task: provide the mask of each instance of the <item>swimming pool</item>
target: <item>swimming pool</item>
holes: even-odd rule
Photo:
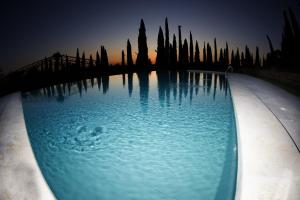
[[[234,199],[237,165],[235,118],[230,93],[225,75],[209,73],[156,71],[158,72],[107,76],[58,85],[22,94],[23,107],[27,129],[36,158],[43,174],[48,184],[58,199]]]

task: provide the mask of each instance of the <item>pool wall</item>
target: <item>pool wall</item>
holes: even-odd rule
[[[21,99],[21,95],[19,92],[0,98],[0,199],[6,200],[15,199],[29,199],[36,200],[34,199],[53,200],[55,198],[48,186],[40,170],[33,153],[27,133],[24,119]]]
[[[266,82],[246,75],[234,74],[229,74],[228,79],[231,91],[236,119],[238,152],[238,170],[236,192],[236,199],[295,199],[299,199],[300,193],[300,155],[298,150],[289,134],[278,118],[272,111],[268,105],[263,102],[261,95],[271,92],[267,90],[273,90],[272,95],[267,97],[274,100],[279,98],[278,93],[283,92],[279,88],[272,86]],[[287,93],[285,99],[293,99],[294,97]],[[297,105],[294,105],[294,110],[299,111]],[[277,102],[278,105],[273,107],[283,106],[287,107]],[[300,119],[290,116],[296,121]],[[291,107],[293,102],[288,101]],[[256,89],[252,88],[256,85]],[[262,92],[258,93],[259,89]]]

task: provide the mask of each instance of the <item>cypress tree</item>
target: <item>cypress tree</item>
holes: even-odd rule
[[[148,51],[147,43],[146,30],[145,25],[143,19],[141,19],[139,31],[138,42],[138,53],[137,57],[136,64],[140,66],[144,66],[144,67],[148,65],[149,64]]]
[[[206,65],[207,63],[207,59],[206,50],[206,46],[204,41],[203,55],[203,64]]]
[[[198,65],[200,64],[200,53],[198,43],[196,39],[195,53],[195,64]]]
[[[287,15],[285,11],[283,12],[284,18],[284,30],[282,36],[282,42],[281,44],[283,64],[288,65],[288,68],[291,64],[292,66],[293,54],[293,48],[294,44],[293,35],[293,31]]]
[[[162,29],[160,26],[159,30],[157,42],[157,50],[156,65],[158,66],[162,66],[164,63],[165,58],[164,55],[164,38]]]
[[[260,62],[259,49],[260,48],[256,47],[256,51],[255,60],[255,67],[260,67],[261,66]]]
[[[100,49],[100,53],[101,57],[100,61],[100,65],[103,67],[105,64],[104,63],[105,57],[104,53],[105,55],[104,50],[104,46],[101,46]]]
[[[131,45],[129,39],[127,41],[127,64],[128,66],[132,66],[133,64],[132,54]]]
[[[226,41],[226,47],[224,55],[225,64],[226,66],[229,65],[229,53],[228,44]]]
[[[177,48],[176,37],[174,33],[173,38],[173,43],[172,58],[172,64],[176,65],[177,61]]]
[[[90,55],[89,62],[89,68],[93,68],[93,60],[92,55]]]
[[[77,47],[76,58],[75,63],[77,68],[80,68],[80,61],[79,50]]]
[[[85,54],[84,52],[83,52],[81,60],[81,66],[84,70],[86,66],[84,65],[86,65]]]
[[[235,58],[236,66],[239,70],[240,64],[240,56],[239,49],[237,49],[236,55]]]
[[[122,66],[125,66],[125,57],[124,50],[122,50]]]
[[[65,60],[66,64],[66,68],[68,72],[69,71],[71,70],[69,64],[69,59],[67,54]]]
[[[212,65],[212,51],[211,47],[209,43],[207,43],[207,56],[206,54],[207,58],[207,63],[208,65]]]
[[[108,55],[106,50],[104,46],[103,45],[104,53],[104,63],[103,61],[104,65],[104,66],[108,67],[109,65],[108,59]]]
[[[183,63],[184,65],[188,65],[189,61],[188,56],[189,58],[188,51],[188,44],[186,39],[184,40],[183,49]]]
[[[220,51],[219,62],[222,67],[225,63],[224,60],[224,58],[223,50],[221,47]]]
[[[96,53],[96,63],[95,63],[97,68],[99,68],[101,66],[101,62],[98,50]]]
[[[194,61],[193,55],[194,56],[193,41],[192,34],[190,30],[190,64],[193,65]]]
[[[169,45],[170,47],[169,38],[169,32],[168,23],[168,19],[166,16],[165,21],[165,48],[164,46],[165,50],[165,64],[168,65],[170,61],[170,54]]]
[[[230,62],[232,66],[235,66],[235,61],[234,50],[232,50],[231,55],[231,62]]]
[[[245,51],[245,66],[249,67],[253,66],[253,59],[249,49],[247,45],[246,44]]]
[[[182,54],[183,54],[182,50],[182,46],[181,31],[181,27],[179,24],[178,28],[179,36],[179,63],[182,64],[183,64],[183,61],[182,56],[183,58]]]
[[[241,66],[244,67],[245,67],[245,59],[244,52],[242,52],[241,55]]]
[[[289,10],[290,20],[291,18],[291,24],[294,34],[296,38],[300,37],[300,29],[296,18],[291,8],[287,9]]]
[[[216,38],[214,38],[214,63],[217,64],[218,63],[218,59],[217,56],[218,58],[217,51],[217,47]]]

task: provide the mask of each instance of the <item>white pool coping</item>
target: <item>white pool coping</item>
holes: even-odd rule
[[[0,200],[19,200],[23,199],[38,200],[53,200],[55,198],[48,186],[39,168],[33,153],[27,133],[24,119],[20,93],[19,92],[0,98]]]
[[[236,74],[229,74],[228,79],[235,111],[238,143],[238,169],[236,195],[236,200],[261,200],[278,199],[283,200],[287,199],[292,200],[300,199],[300,154],[295,144],[298,139],[300,132],[290,133],[294,130],[299,130],[300,122],[299,98],[298,98],[267,82],[246,75]],[[292,120],[286,124],[287,119]],[[279,109],[286,112],[278,112]]]
[[[299,144],[300,111],[299,106],[300,103],[298,98],[266,82],[246,75],[234,74],[229,74],[228,78],[235,111],[236,119],[238,143],[238,172],[236,192],[236,198],[237,200],[292,199],[299,199],[300,195],[300,154],[295,144]],[[0,199],[40,199],[51,200],[55,198],[48,186],[39,168],[33,153],[27,133],[25,125],[20,93],[16,93],[0,98]]]

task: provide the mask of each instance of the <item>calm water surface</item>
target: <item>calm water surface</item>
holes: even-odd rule
[[[125,200],[129,199],[144,200],[149,199],[158,200],[230,199],[234,198],[237,162],[235,121],[230,92],[225,77],[221,75],[190,72],[153,72],[149,73],[131,74],[95,78],[71,83],[62,84],[22,94],[25,119],[27,128],[32,146],[39,165],[47,182],[57,198],[65,200],[102,199]]]

